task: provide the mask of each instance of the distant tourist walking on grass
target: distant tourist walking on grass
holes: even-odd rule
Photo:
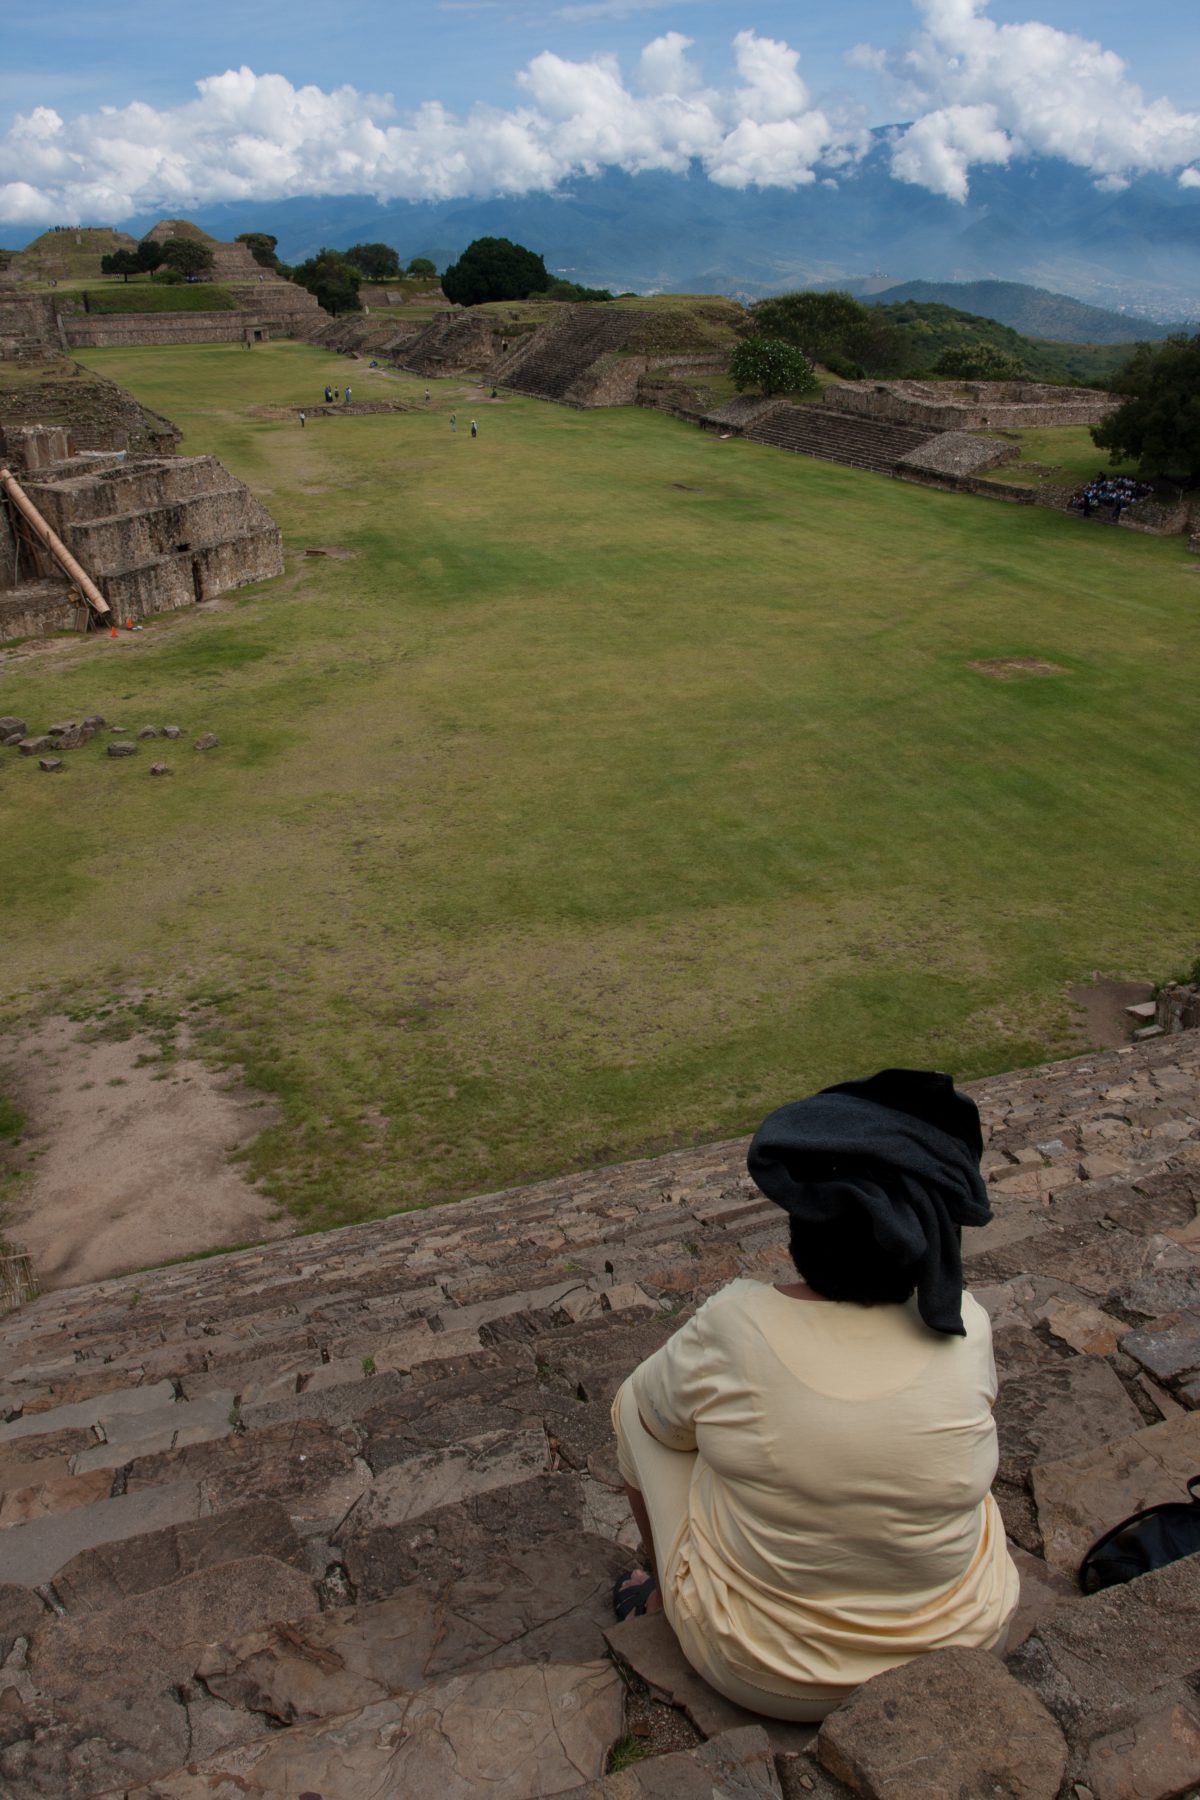
[[[456,433],[456,414],[452,413],[449,422],[451,433]]]
[[[299,412],[299,421],[302,428],[305,428],[306,424],[306,413],[302,408]]]
[[[426,387],[424,394],[424,399],[426,404],[430,403],[431,395],[430,390]]]
[[[478,437],[478,428],[476,420],[472,419],[470,423],[470,434],[473,440]]]
[[[348,386],[345,391],[345,403],[350,405],[352,397],[352,389]]]

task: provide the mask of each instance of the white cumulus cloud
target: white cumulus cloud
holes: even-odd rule
[[[715,181],[733,187],[807,184],[823,160],[840,167],[860,155],[866,141],[862,127],[813,108],[798,70],[798,53],[786,44],[743,30],[734,42],[737,85],[723,92],[708,86],[688,54],[691,40],[671,31],[645,46],[630,84],[614,55],[574,61],[544,51],[517,76],[525,103],[511,110],[480,106],[460,117],[432,100],[400,120],[390,99],[343,87],[328,92],[244,67],[200,80],[194,101],[161,111],[136,102],[67,120],[46,107],[18,117],[0,144],[0,221],[119,219],[141,211],[319,193],[372,193],[379,198],[419,200],[551,190],[570,177],[606,168],[682,172],[697,160]]]
[[[743,29],[733,40],[733,68],[724,87],[707,84],[686,36],[670,30],[647,44],[628,77],[615,55],[572,60],[545,50],[517,76],[521,103],[508,109],[480,105],[460,115],[433,99],[401,118],[389,98],[344,86],[329,91],[244,67],[205,77],[187,103],[159,110],[140,102],[67,118],[43,105],[19,116],[0,141],[0,223],[116,221],[144,211],[178,212],[221,201],[264,201],[309,194],[374,194],[380,199],[430,200],[554,190],[571,178],[604,169],[681,172],[697,165],[719,185],[795,187],[852,173],[871,143],[861,119],[814,101],[801,74],[799,53],[785,42]],[[1200,186],[1200,116],[1143,96],[1120,59],[1090,40],[1036,23],[998,25],[987,16],[988,0],[914,0],[921,27],[903,49],[857,49],[851,60],[889,81],[912,123],[896,134],[890,152],[895,176],[960,202],[968,196],[971,169],[1034,154],[1062,156],[1112,186],[1146,170],[1179,171],[1183,187]],[[639,11],[658,0],[592,0],[597,10]]]
[[[1148,101],[1121,58],[1092,40],[1033,21],[1001,25],[987,16],[988,0],[913,0],[924,26],[902,50],[857,49],[851,60],[893,79],[899,103],[915,122],[896,139],[891,163],[894,175],[960,201],[967,197],[969,167],[1032,154],[1061,158],[1091,172],[1105,186],[1121,186],[1137,173],[1175,171],[1200,156],[1200,113],[1180,111],[1165,100]]]

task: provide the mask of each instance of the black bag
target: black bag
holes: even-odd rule
[[[1093,1593],[1133,1579],[1200,1551],[1200,1473],[1187,1482],[1190,1502],[1164,1503],[1135,1513],[1098,1539],[1086,1553],[1078,1573],[1079,1584],[1084,1593]]]

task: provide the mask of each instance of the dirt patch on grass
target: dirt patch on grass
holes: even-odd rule
[[[975,661],[969,665],[973,670],[997,680],[1009,680],[1027,676],[1050,676],[1069,672],[1066,668],[1051,662],[1031,657],[1014,657]]]
[[[1117,1048],[1130,1042],[1136,1029],[1147,1021],[1132,1018],[1125,1010],[1129,1006],[1146,1002],[1152,997],[1153,989],[1150,983],[1097,977],[1091,982],[1069,988],[1069,998],[1078,1015],[1073,1027],[1081,1049],[1104,1049]]]
[[[304,552],[305,557],[325,557],[340,560],[352,560],[356,553],[344,547],[336,545],[319,546],[307,547]]]
[[[20,1176],[3,1221],[4,1234],[28,1249],[43,1290],[75,1285],[228,1245],[287,1235],[293,1227],[229,1159],[275,1120],[272,1107],[186,1055],[165,1062],[153,1037],[137,1034],[122,1041],[88,1040],[80,1026],[56,1017],[21,1038],[0,1040],[0,1086],[27,1117],[21,1141],[4,1152],[4,1164]]]

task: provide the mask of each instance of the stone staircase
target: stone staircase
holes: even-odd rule
[[[785,450],[851,466],[891,474],[898,460],[934,437],[937,433],[860,417],[814,405],[784,404],[746,427],[744,434],[747,438]]]
[[[1026,1800],[1168,1800],[1200,1781],[1200,1557],[1086,1600],[1069,1580],[1088,1541],[1137,1506],[1177,1497],[1200,1461],[1200,1034],[1187,1033],[978,1084],[996,1220],[969,1238],[968,1281],[992,1314],[1001,1379],[999,1500],[1023,1575],[1023,1604],[1004,1665],[984,1652],[944,1651],[872,1681],[813,1733],[750,1720],[689,1677],[659,1619],[611,1626],[610,1590],[635,1541],[613,1457],[607,1408],[618,1384],[702,1298],[735,1275],[786,1278],[781,1214],[747,1182],[743,1142],[709,1146],[371,1224],[48,1294],[0,1323],[0,1791],[9,1799],[299,1800],[438,1794],[441,1800],[804,1795],[900,1800],[1020,1795]],[[614,1744],[624,1759],[651,1752],[619,1772],[604,1772]]]
[[[617,309],[610,311],[586,305],[563,305],[560,315],[520,340],[489,371],[490,378],[513,390],[540,398],[584,404],[593,403],[594,367],[602,359],[622,353],[641,325],[638,315]],[[632,398],[638,376],[646,370],[646,359],[643,355],[630,367],[626,402]]]

